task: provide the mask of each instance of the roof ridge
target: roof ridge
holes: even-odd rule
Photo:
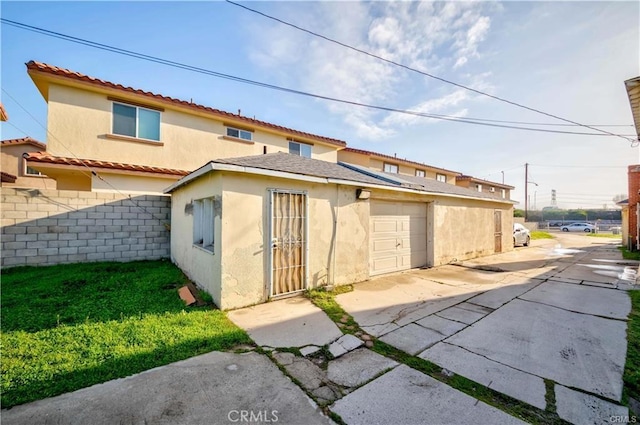
[[[131,87],[90,76],[78,72],[33,60],[26,63],[28,70],[38,71],[87,82],[93,84],[111,88],[168,102],[198,110],[202,110],[223,116],[232,119],[243,121],[247,123],[273,129],[316,140],[340,146],[347,146],[344,141],[310,133],[283,126],[228,112],[215,108],[190,102],[144,90]]]
[[[347,147],[343,151],[365,154],[366,155],[376,155],[381,157],[413,164],[431,168],[457,174],[463,174],[457,171],[447,169],[440,167],[419,162],[410,160],[405,158],[400,158],[386,154],[378,152],[361,149],[357,148]]]

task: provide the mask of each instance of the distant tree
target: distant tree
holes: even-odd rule
[[[520,209],[514,209],[514,212],[513,217],[524,217],[524,211]]]

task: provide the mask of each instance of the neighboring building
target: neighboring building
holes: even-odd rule
[[[87,190],[121,190],[131,192],[155,192],[173,182],[183,173],[194,170],[206,160],[278,152],[286,152],[331,162],[337,162],[337,150],[347,146],[343,141],[311,134],[181,100],[120,85],[42,63],[31,61],[27,65],[29,75],[48,104],[48,135],[46,155],[31,155],[27,157],[28,165],[56,179],[58,189]],[[105,169],[97,176],[81,171],[78,160],[85,162],[94,161],[117,164],[107,176]],[[171,171],[168,173],[151,173],[134,171],[138,165]]]
[[[339,164],[280,153],[213,160],[166,189],[172,196],[171,252],[173,261],[193,280],[210,293],[218,306],[223,309],[237,308],[262,302],[281,296],[329,284],[339,285],[361,281],[376,275],[427,266],[435,266],[512,249],[513,202],[454,185],[414,176],[398,176],[353,165]]]
[[[636,250],[640,250],[640,165],[630,165],[628,168],[628,195],[627,206],[621,205],[623,209],[623,236],[627,230],[627,236],[623,237],[623,241],[629,249]],[[625,87],[627,92],[636,130],[636,134],[640,140],[640,76],[625,81]],[[625,209],[628,219],[627,229],[625,229],[624,219]]]
[[[510,199],[510,193],[515,187],[506,184],[493,182],[465,175],[460,175],[456,177],[456,184],[459,186],[469,188],[476,191],[489,194],[502,199]]]
[[[386,173],[420,177],[439,181],[452,184],[456,184],[456,177],[462,173],[432,166],[426,164],[379,153],[365,150],[350,148],[348,147],[338,152],[338,161],[341,162],[361,166],[372,170]]]
[[[27,165],[24,155],[34,152],[38,152],[47,149],[44,144],[29,137],[18,139],[4,140],[0,142],[0,162],[2,181],[2,186],[7,187],[35,188],[46,189],[55,189],[56,182],[44,175],[39,171]]]
[[[629,202],[628,198],[623,200],[616,203],[621,209],[621,225],[622,243],[625,247],[629,248],[630,244],[629,233]]]
[[[635,124],[636,132],[637,136],[640,137],[640,76],[624,81],[625,86],[628,96],[633,118]]]

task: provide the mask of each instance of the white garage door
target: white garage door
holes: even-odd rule
[[[370,275],[376,275],[425,266],[427,262],[427,207],[424,203],[375,201],[371,201],[370,208]]]

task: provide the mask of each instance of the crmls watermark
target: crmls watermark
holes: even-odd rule
[[[255,411],[253,410],[232,410],[227,414],[229,422],[238,423],[273,423],[278,422],[278,410],[270,410],[272,411],[264,410]]]
[[[616,424],[624,424],[631,423],[633,424],[638,423],[637,418],[636,416],[620,415],[613,415],[609,417],[609,423]]]

